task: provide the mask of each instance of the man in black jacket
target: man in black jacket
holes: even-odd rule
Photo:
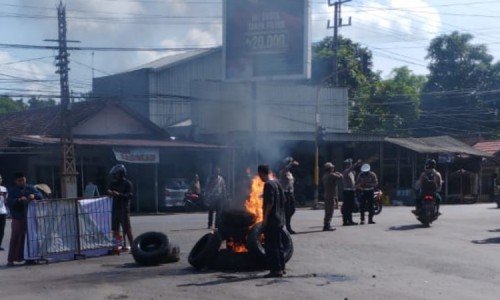
[[[283,227],[285,224],[285,197],[283,189],[278,181],[270,178],[270,170],[268,165],[258,165],[258,174],[260,178],[264,183],[263,194],[263,220],[262,225],[265,238],[265,251],[269,266],[270,272],[264,278],[281,277],[285,274],[285,267],[284,250],[282,242]]]

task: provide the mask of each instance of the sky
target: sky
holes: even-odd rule
[[[342,17],[345,25],[351,17],[351,25],[340,28],[340,34],[373,51],[374,69],[382,72],[383,78],[388,78],[393,68],[407,66],[416,74],[427,74],[426,50],[431,40],[437,36],[457,31],[474,35],[473,43],[485,44],[497,62],[500,58],[500,25],[497,21],[500,16],[500,1],[484,0],[353,0],[342,5]],[[68,26],[68,39],[81,41],[68,46],[127,48],[204,48],[220,46],[222,42],[222,0],[65,0]],[[59,93],[59,79],[54,62],[55,50],[31,50],[6,47],[6,44],[39,45],[56,45],[43,40],[57,38],[57,6],[60,0],[0,0],[0,94],[17,98],[33,95],[47,96]],[[70,51],[70,89],[76,94],[90,91],[92,78],[104,76],[127,70],[178,51]],[[333,7],[328,6],[328,0],[311,0],[312,42],[318,41],[334,33],[327,27],[327,22],[333,18]]]

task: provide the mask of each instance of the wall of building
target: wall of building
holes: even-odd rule
[[[162,128],[166,128],[171,125],[185,120],[191,118],[191,101],[190,97],[191,93],[190,87],[192,80],[202,79],[213,80],[220,80],[222,77],[222,51],[219,49],[191,60],[163,69],[159,69],[150,73],[149,88],[151,96],[150,107],[150,119]]]
[[[113,75],[93,79],[93,96],[95,97],[107,99],[117,99],[147,118],[149,118],[149,75],[149,69],[141,69],[134,71]]]

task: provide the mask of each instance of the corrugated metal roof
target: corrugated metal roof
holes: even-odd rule
[[[217,47],[217,48],[193,50],[177,54],[166,56],[156,60],[123,72],[123,73],[135,71],[143,69],[161,69],[168,68],[185,61],[193,59],[199,56],[204,55],[217,51],[221,49],[221,47]]]
[[[435,136],[437,137],[413,138],[385,138],[385,141],[389,142],[414,151],[420,153],[450,153],[465,154],[483,157],[487,157],[492,156],[485,152],[480,151],[464,143],[449,136]]]
[[[205,144],[190,142],[186,141],[164,140],[124,139],[109,139],[75,138],[73,141],[75,145],[98,146],[123,146],[146,147],[173,148],[184,148],[215,149],[228,148],[224,146]],[[21,136],[10,137],[11,141],[21,142],[38,145],[51,144],[60,144],[60,139],[58,138],[41,136],[25,135]]]
[[[494,154],[500,151],[500,140],[493,140],[489,141],[479,142],[473,145],[473,149],[474,148],[480,151],[488,153],[493,155]]]

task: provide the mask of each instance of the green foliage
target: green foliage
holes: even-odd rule
[[[5,96],[0,96],[0,114],[10,113],[20,111],[24,109],[25,109],[25,104],[21,101],[23,100],[14,100],[9,97]]]
[[[500,93],[492,91],[498,89],[499,69],[498,64],[492,65],[493,57],[489,54],[485,45],[471,43],[474,37],[470,34],[454,32],[448,35],[441,35],[432,40],[428,50],[427,58],[430,62],[429,69],[430,73],[422,97],[422,118],[420,124],[422,128],[427,128],[428,135],[439,134],[461,135],[469,134],[495,135],[498,131],[498,102],[494,100]]]
[[[29,109],[44,108],[42,107],[54,106],[56,105],[55,100],[54,100],[50,98],[47,100],[41,100],[41,99],[34,96],[32,96],[28,101],[28,103]]]

